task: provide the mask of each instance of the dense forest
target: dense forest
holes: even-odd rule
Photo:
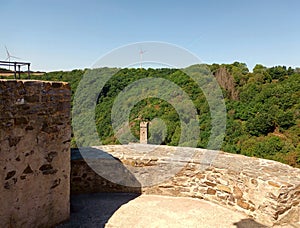
[[[225,102],[227,115],[226,122],[226,133],[221,149],[228,152],[276,160],[300,168],[300,70],[281,66],[277,66],[268,68],[262,65],[256,65],[251,73],[244,63],[236,62],[232,64],[220,64],[205,65],[221,87]],[[212,120],[208,103],[203,92],[195,82],[182,69],[150,69],[119,69],[105,84],[97,99],[96,112],[96,124],[99,137],[104,144],[113,144],[120,143],[113,130],[111,122],[111,113],[115,99],[123,89],[139,79],[150,78],[161,78],[169,80],[179,86],[190,98],[196,108],[199,121],[199,138],[197,142],[197,147],[206,148],[209,140]],[[150,126],[150,143],[159,143],[176,146],[179,142],[181,129],[180,118],[173,106],[165,100],[154,97],[150,97],[136,103],[130,112],[129,121],[130,131],[136,138],[131,141],[138,141],[139,133],[139,122],[144,121],[154,122]],[[73,98],[77,87],[84,74],[95,74],[104,69],[85,70],[75,70],[67,72],[60,71],[47,73],[42,76],[32,76],[36,79],[45,80],[57,80],[70,82]],[[162,132],[160,127],[163,123],[167,130]],[[72,146],[76,146],[75,139],[72,139]]]

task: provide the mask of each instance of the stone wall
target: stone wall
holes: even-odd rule
[[[135,179],[133,175],[130,175],[130,172],[126,172],[127,170],[125,166],[121,162],[118,167],[111,168],[114,164],[114,162],[110,162],[110,160],[106,161],[106,165],[110,166],[110,169],[114,169],[116,174],[121,175],[123,179],[133,179],[134,183],[134,187],[130,186],[126,186],[117,184],[111,181],[106,179],[93,170],[86,162],[81,155],[78,149],[71,149],[71,161],[72,159],[71,166],[71,194],[95,193],[100,192],[122,192],[141,193],[141,186],[139,182]],[[103,166],[104,160],[103,158],[101,161],[101,166]]]
[[[69,199],[70,189],[69,185],[70,171],[70,158],[69,147],[71,134],[70,125],[70,90],[69,85],[65,83],[55,82],[8,80],[0,80],[0,193],[0,221],[1,227],[50,227],[69,218]]]
[[[245,213],[251,217],[264,224],[269,225],[299,222],[300,216],[300,170],[274,161],[267,160],[220,152],[210,166],[202,163],[204,155],[209,152],[203,149],[185,148],[183,150],[183,154],[195,154],[192,158],[187,160],[184,156],[170,159],[169,155],[176,153],[183,148],[176,147],[130,144],[132,145],[120,145],[106,146],[91,148],[94,154],[97,149],[99,154],[109,154],[113,156],[111,159],[119,160],[130,173],[135,176],[136,180],[140,183],[140,187],[130,188],[132,191],[136,190],[143,193],[164,195],[194,197],[208,200]],[[81,189],[81,192],[87,191],[127,191],[129,187],[122,187],[122,185],[113,184],[113,178],[109,181],[104,178],[100,177],[88,167],[84,160],[77,157],[76,162],[72,160],[72,172],[71,189]],[[178,167],[178,172],[171,176],[161,183],[157,183],[151,186],[148,185],[143,181],[162,177],[171,168]],[[103,167],[103,158],[98,158],[93,163],[93,168],[98,169],[95,165],[98,161],[98,167]],[[94,176],[87,178],[92,172]],[[115,176],[119,174],[115,169]],[[151,152],[145,152],[150,148]],[[82,162],[82,165],[78,165],[78,162]],[[121,171],[120,176],[125,174]],[[93,186],[92,190],[89,186]]]

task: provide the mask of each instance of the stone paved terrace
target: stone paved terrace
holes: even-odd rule
[[[143,194],[183,197],[202,199],[215,203],[234,211],[240,212],[260,223],[267,226],[291,224],[299,224],[300,214],[299,206],[300,200],[300,170],[278,162],[222,152],[216,153],[202,149],[133,144],[128,145],[116,145],[87,148],[83,150],[85,160],[80,157],[78,151],[72,152],[71,187],[71,193],[106,192],[129,192]],[[213,156],[213,160],[208,165],[209,156]],[[191,157],[185,156],[192,153]]]
[[[264,228],[269,226],[263,225],[242,213],[237,212],[210,202],[193,198],[150,195],[142,195],[130,193],[96,193],[92,194],[72,195],[71,217],[69,221],[57,226],[57,228],[94,228],[105,227],[109,228],[130,227],[143,228],[162,227],[183,228],[181,227],[218,228]],[[300,224],[295,223],[290,225],[280,226],[274,226],[274,228],[291,228],[300,227]]]

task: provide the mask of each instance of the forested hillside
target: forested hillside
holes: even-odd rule
[[[223,151],[276,160],[294,166],[300,167],[300,70],[278,66],[268,68],[257,64],[251,73],[245,64],[236,62],[232,64],[207,65],[222,88],[227,110],[227,127],[225,139],[222,147]],[[207,101],[202,91],[192,79],[180,70],[176,69],[122,69],[108,81],[100,94],[96,108],[96,119],[97,129],[102,142],[106,144],[112,144],[119,143],[114,134],[111,124],[111,111],[115,98],[126,86],[139,79],[146,78],[163,78],[174,82],[187,93],[195,106],[199,116],[199,125],[200,133],[197,146],[205,148],[209,139],[211,127],[211,118]],[[136,137],[136,141],[138,141],[140,121],[150,121],[156,118],[162,119],[167,127],[167,132],[160,132],[154,128],[161,122],[152,125],[152,136],[150,136],[150,143],[154,143],[165,134],[163,144],[172,145],[178,145],[181,128],[178,115],[173,107],[165,101],[157,98],[148,98],[137,103],[131,111],[130,116],[130,123],[131,131]],[[49,80],[58,80],[70,82],[73,95],[83,74],[91,70],[74,70],[70,72],[54,72],[48,73],[41,77],[36,75],[36,79]],[[76,146],[75,139],[72,146]]]

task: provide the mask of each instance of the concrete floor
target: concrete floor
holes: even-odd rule
[[[109,228],[116,227],[137,227],[141,228],[156,227],[182,227],[186,228],[190,227],[209,228],[225,228],[229,227],[238,228],[255,228],[266,227],[252,220],[245,215],[206,201],[192,198],[173,197],[150,195],[139,195],[127,193],[96,193],[92,194],[73,195],[71,198],[71,217],[69,221],[56,227],[59,228],[96,228],[105,227]]]

